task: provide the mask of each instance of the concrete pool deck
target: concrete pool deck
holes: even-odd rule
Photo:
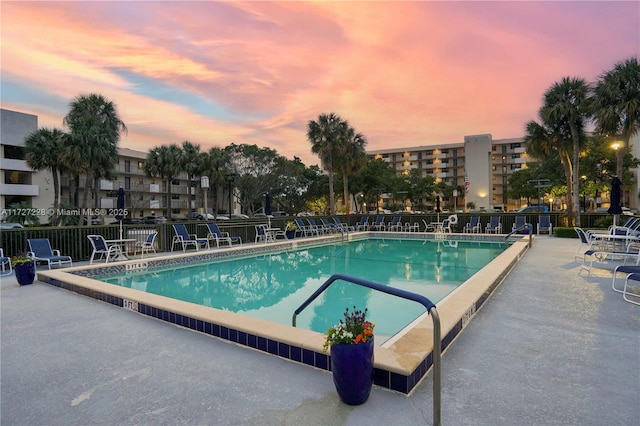
[[[1,280],[1,423],[10,425],[143,424],[432,424],[432,372],[409,397],[375,387],[368,402],[356,408],[340,404],[329,373],[238,346],[41,283],[19,288],[13,276]],[[636,424],[640,416],[640,308],[624,301],[611,287],[611,270],[595,269],[591,276],[579,275],[579,264],[572,260],[579,241],[541,236],[443,355],[442,388],[442,424],[451,425],[565,424],[569,425]]]

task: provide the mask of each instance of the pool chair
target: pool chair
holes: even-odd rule
[[[172,224],[175,234],[172,241],[172,250],[173,252],[176,245],[183,247],[182,248],[185,252],[188,246],[194,246],[197,252],[201,247],[209,249],[210,247],[208,238],[199,238],[194,234],[189,234],[185,225],[183,224]]]
[[[463,231],[465,233],[480,233],[482,228],[480,221],[480,216],[472,216],[469,222],[464,226]]]
[[[355,231],[355,227],[341,222],[338,218],[334,216],[332,218],[335,224],[336,228],[342,232],[344,232]]]
[[[260,224],[255,226],[255,243],[266,243],[275,241],[276,234],[270,230],[268,224]],[[285,231],[279,231],[283,233]],[[286,239],[286,234],[285,237]]]
[[[550,237],[552,234],[552,226],[549,215],[540,215],[539,217],[539,221],[537,225],[537,232],[538,236],[541,232],[547,232]]]
[[[233,242],[242,245],[242,239],[238,236],[231,237],[229,233],[221,231],[216,223],[207,223],[207,227],[209,231],[207,238],[214,241],[219,249],[220,243],[225,243],[232,247]]]
[[[1,247],[0,249],[0,263],[1,269],[0,276],[9,275],[12,273],[11,261],[9,257],[5,257],[3,253],[3,249]]]
[[[53,250],[48,239],[46,238],[42,238],[38,239],[27,239],[30,251],[26,254],[37,261],[42,261],[47,263],[49,270],[52,264],[62,267],[62,265],[67,263],[72,267],[72,258],[69,256],[62,256],[59,250]]]
[[[152,252],[157,255],[155,248],[155,240],[159,232],[155,231],[150,233],[144,241],[136,242],[134,248],[134,256],[139,250],[143,259],[145,252],[149,253]]]
[[[307,218],[308,225],[310,229],[318,235],[322,232],[323,236],[326,231],[324,227],[316,224],[314,219],[310,218]]]
[[[356,231],[366,231],[369,229],[369,225],[368,223],[369,217],[367,216],[362,216],[360,220],[361,221],[356,224]]]
[[[502,230],[501,217],[496,215],[497,216],[491,216],[490,221],[486,226],[485,231],[485,233],[493,233],[497,234],[501,233]]]
[[[514,224],[512,226],[512,232],[516,232],[516,230],[520,230],[517,232],[522,232],[524,231],[524,227],[526,224],[526,216],[517,216],[516,215]]]
[[[384,216],[377,216],[375,222],[369,226],[368,230],[378,231],[382,231],[386,230],[386,226],[384,222]]]
[[[399,216],[394,216],[392,220],[387,226],[390,232],[391,231],[401,231],[402,229],[401,217]]]
[[[452,217],[453,215],[442,221],[441,225],[437,228],[436,232],[447,233],[453,233],[452,226],[455,224],[451,223],[455,220]],[[457,222],[457,215],[456,217],[456,224]]]
[[[624,300],[633,304],[640,305],[640,292],[631,292],[629,287],[629,281],[634,281],[639,284],[640,280],[640,266],[636,265],[621,265],[616,267],[613,273],[612,285],[612,289],[617,292],[622,293]],[[622,289],[617,288],[615,284],[618,272],[626,274],[624,284]]]
[[[317,236],[318,234],[317,230],[312,229],[309,225],[304,223],[304,221],[300,218],[295,218],[294,220],[297,226],[299,231],[302,232],[305,237],[306,237],[315,233]]]
[[[105,264],[106,262],[120,260],[122,254],[120,246],[116,244],[108,245],[105,239],[100,235],[89,235],[87,236],[92,246],[92,253],[90,257],[90,264],[93,264],[93,260],[105,260]]]
[[[337,232],[337,228],[336,227],[333,223],[329,222],[329,220],[325,218],[321,218],[320,221],[321,219],[322,226],[326,233],[333,233]]]

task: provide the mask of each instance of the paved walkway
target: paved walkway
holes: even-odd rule
[[[431,373],[410,397],[375,388],[367,404],[353,408],[340,403],[334,390],[330,374],[219,340],[43,284],[18,287],[13,277],[1,281],[1,425],[197,425],[372,425],[432,424],[432,378]],[[443,356],[442,424],[447,425],[639,425],[640,414],[640,307],[626,302],[610,288],[611,271],[597,270],[591,276],[579,275],[578,264],[572,261],[578,241],[542,236]]]

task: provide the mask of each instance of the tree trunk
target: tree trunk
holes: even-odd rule
[[[58,222],[57,210],[59,206],[60,192],[60,183],[59,174],[57,168],[54,167],[51,169],[52,173],[54,192],[54,196],[53,209],[51,221],[51,226],[56,226]]]
[[[347,174],[343,172],[343,197],[345,205],[346,213],[347,214],[349,214],[350,210],[350,201],[348,187],[348,178]]]
[[[579,227],[581,226],[580,219],[580,211],[579,182],[580,178],[579,169],[580,141],[578,131],[575,124],[571,124],[570,127],[573,143],[573,181],[572,188],[573,209],[575,217],[575,226]]]
[[[334,179],[333,178],[333,168],[332,159],[329,155],[327,167],[328,171],[329,177],[328,175],[329,181],[329,215],[333,216],[335,213],[335,200],[333,184]]]

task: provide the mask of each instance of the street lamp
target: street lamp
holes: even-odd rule
[[[622,180],[623,169],[624,143],[619,141],[616,141],[611,144],[611,148],[614,149],[616,158],[616,175]]]
[[[582,192],[583,204],[583,212],[587,213],[586,212],[587,210],[586,199],[586,188],[583,187],[586,186],[586,182],[587,176],[585,175],[581,176],[581,177],[583,184]]]
[[[228,183],[229,195],[229,208],[228,213],[229,219],[231,219],[232,205],[232,182],[235,180],[236,174],[232,173],[225,175],[225,179]]]

